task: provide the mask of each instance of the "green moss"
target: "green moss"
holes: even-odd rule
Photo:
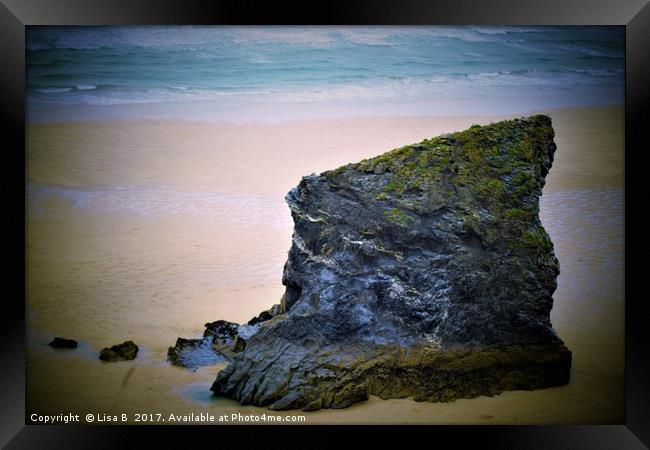
[[[387,192],[396,191],[399,185],[396,181],[390,181],[383,187],[383,191]]]
[[[505,188],[505,184],[502,180],[496,179],[490,179],[488,180],[483,180],[482,182],[473,184],[473,190],[474,194],[490,203],[493,203],[495,208],[501,206],[497,205],[501,202],[501,198]]]
[[[398,180],[393,180],[389,182],[383,187],[383,191],[388,192],[401,192],[405,189],[404,188],[403,184]]]
[[[399,226],[406,227],[415,221],[415,219],[401,210],[394,207],[384,211],[384,215],[387,221],[389,221],[398,224]]]
[[[499,193],[503,191],[505,186],[504,182],[501,180],[493,179],[489,181],[488,181],[486,185],[487,189],[492,192],[497,193]]]
[[[492,217],[509,219],[507,227],[516,226],[510,231],[516,234],[518,240],[521,233],[520,226],[535,214],[521,207],[522,197],[534,194],[539,187],[538,181],[540,168],[536,159],[542,143],[547,141],[553,132],[548,119],[532,117],[525,123],[513,120],[499,122],[484,126],[474,124],[469,129],[449,135],[424,140],[417,144],[400,147],[378,156],[328,172],[333,175],[350,169],[367,174],[380,174],[385,181],[375,194],[377,200],[390,200],[394,205],[406,192],[413,193],[414,199],[428,195],[434,185],[442,198],[452,197],[461,198],[465,201],[480,203],[481,207],[486,208]],[[398,220],[398,214],[390,213],[386,216]]]
[[[515,185],[521,185],[528,184],[528,182],[532,180],[533,177],[529,174],[524,171],[517,171],[511,178],[512,183]]]
[[[480,164],[482,161],[482,156],[481,151],[477,146],[473,145],[468,145],[466,148],[466,152],[469,158],[469,160],[475,164]]]
[[[344,172],[349,168],[352,167],[352,164],[346,164],[335,169],[323,172],[321,175],[327,178],[331,178]]]
[[[530,191],[529,187],[524,185],[525,186],[520,186],[515,189],[514,192],[515,196],[519,197],[530,193]]]
[[[543,228],[539,227],[531,231],[531,230],[525,231],[522,236],[523,241],[530,247],[538,251],[543,252],[548,252],[553,250],[553,245],[548,235]]]
[[[509,208],[511,209],[507,209],[504,213],[505,217],[513,219],[523,220],[527,220],[532,218],[533,214],[529,211],[517,208]]]
[[[518,143],[509,148],[509,155],[513,157],[521,158],[527,161],[532,161],[534,154],[534,148],[531,139],[529,135],[525,135]]]

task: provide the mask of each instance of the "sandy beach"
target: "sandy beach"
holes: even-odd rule
[[[26,154],[27,210],[26,225],[27,410],[45,414],[84,412],[113,414],[158,413],[270,413],[263,409],[212,396],[208,389],[220,367],[205,367],[194,372],[167,364],[166,349],[179,337],[199,337],[206,322],[222,319],[242,323],[278,302],[284,290],[280,280],[291,241],[292,221],[283,196],[305,176],[370,157],[411,142],[515,116],[380,117],[237,124],[148,119],[27,124]],[[306,423],[611,424],[624,422],[624,320],[623,257],[624,107],[593,107],[530,111],[552,116],[558,150],[540,202],[542,222],[552,238],[561,268],[552,314],[552,325],[573,353],[571,380],[566,386],[530,392],[516,391],[448,403],[419,403],[409,399],[381,400],[376,397],[343,410],[276,413],[307,415]],[[131,339],[142,349],[135,361],[108,364],[97,360],[99,349]],[[73,351],[56,351],[45,345],[54,335],[77,339],[81,347]]]

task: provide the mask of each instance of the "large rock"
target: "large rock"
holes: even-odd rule
[[[383,398],[412,397],[418,401],[441,401],[495,394],[505,390],[543,388],[568,383],[572,355],[551,327],[550,315],[559,267],[552,243],[540,222],[538,201],[556,149],[550,117],[536,116],[472,128],[397,149],[377,157],[321,174],[305,177],[286,197],[295,225],[292,244],[282,277],[286,290],[282,302],[283,313],[258,324],[258,331],[247,339],[247,345],[217,377],[211,390],[240,402],[278,409],[342,408],[373,395]]]

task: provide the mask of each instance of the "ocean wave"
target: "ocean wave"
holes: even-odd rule
[[[491,97],[500,99],[508,88],[524,98],[539,95],[539,90],[565,96],[567,89],[624,86],[623,46],[617,50],[616,44],[622,42],[622,33],[597,28],[436,26],[396,27],[373,26],[369,27],[322,26],[316,27],[160,27],[91,27],[28,29],[27,48],[51,52],[27,53],[29,105],[109,105],[206,101],[230,107],[253,104],[287,102],[313,102],[411,98]]]
[[[603,79],[589,76],[584,76],[583,73],[563,71],[557,73],[553,76],[549,76],[531,71],[524,70],[522,71],[503,71],[472,74],[468,75],[470,81],[477,86],[490,87],[527,87],[544,86],[561,88],[565,88],[576,85],[601,85],[606,84]]]
[[[37,91],[42,93],[45,94],[50,94],[68,92],[72,90],[72,88],[68,87],[64,88],[45,88],[37,89]]]
[[[488,27],[479,27],[475,26],[470,29],[481,34],[494,35],[504,35],[510,33],[547,33],[552,30],[552,28],[546,27],[524,27],[516,26],[496,27],[492,26]]]
[[[258,54],[256,55],[251,55],[249,59],[250,62],[254,64],[272,64],[274,61],[270,58],[266,56]]]
[[[98,89],[98,86],[92,85],[85,85],[82,84],[69,87],[44,87],[34,89],[39,93],[48,95],[49,94],[61,94],[68,93],[76,91],[90,91]],[[102,86],[102,88],[110,88],[110,86]]]
[[[37,88],[36,92],[42,95],[31,95],[27,98],[31,104],[48,104],[105,106],[127,104],[188,102],[201,101],[241,101],[245,103],[293,103],[385,99],[408,97],[448,97],[455,94],[466,94],[482,88],[517,88],[523,92],[538,87],[564,89],[576,86],[613,86],[622,84],[624,71],[616,69],[557,69],[541,72],[536,70],[515,69],[487,72],[468,73],[456,72],[425,77],[391,76],[384,78],[309,85],[293,88],[284,87],[233,89],[198,89],[180,85],[151,88],[132,88],[109,86],[78,85],[74,87]]]
[[[339,31],[343,38],[350,43],[371,46],[396,46],[400,44],[390,40],[390,39],[399,35],[400,34],[393,31],[382,29],[383,30],[371,29],[343,29]]]
[[[619,76],[623,76],[626,70],[622,69],[608,68],[606,69],[566,69],[570,72],[589,75],[597,77],[603,76],[608,77]]]
[[[472,42],[490,41],[494,36],[512,33],[541,33],[550,31],[548,27],[456,27],[446,26],[424,27],[329,26],[321,27],[258,27],[254,26],[236,27],[88,27],[69,29],[65,27],[40,31],[30,31],[27,47],[29,51],[55,50],[91,50],[123,48],[127,47],[168,48],[178,47],[199,48],[208,45],[218,45],[225,42],[237,44],[274,44],[305,45],[317,47],[325,47],[340,43],[387,46],[401,45],[397,40],[402,38],[411,39],[423,36],[454,39]]]
[[[526,34],[536,35],[570,33],[561,27],[481,26],[432,26],[428,27],[414,26],[405,27],[359,26],[314,26],[308,27],[286,26],[270,27],[248,26],[232,27],[210,26],[130,26],[126,27],[61,27],[29,30],[26,45],[29,51],[58,50],[77,50],[92,51],[104,49],[138,48],[195,50],[208,47],[228,50],[231,44],[282,45],[300,45],[322,48],[348,43],[369,46],[382,46],[411,45],[423,37],[438,39],[455,39],[467,42],[496,42],[507,43],[507,36]],[[591,33],[594,43],[606,42],[607,34],[600,36],[599,31],[604,31],[597,28],[586,27],[581,33]],[[577,50],[581,52],[579,44]]]
[[[492,37],[485,34],[478,33],[468,28],[455,28],[439,27],[441,28],[424,29],[419,32],[422,36],[430,38],[441,39],[439,38],[454,39],[472,43],[477,42],[489,42],[493,40]]]
[[[553,44],[558,49],[563,50],[569,52],[575,52],[580,53],[587,56],[601,58],[619,58],[621,59],[625,57],[624,50],[622,49],[618,50],[596,49],[586,45],[577,43],[564,43],[560,44]]]
[[[43,52],[55,50],[98,50],[103,47],[92,45],[75,44],[59,43],[50,43],[32,42],[28,42],[26,46],[27,50],[33,52]]]
[[[71,32],[65,28],[47,30],[47,34],[42,34],[38,30],[30,33],[30,37],[27,41],[27,49],[31,51],[58,50],[92,50],[134,47],[145,48],[181,48],[200,49],[201,47],[219,45],[224,43],[243,44],[270,44],[301,45],[316,47],[331,46],[342,39],[354,43],[370,45],[381,45],[386,37],[394,35],[394,32],[379,31],[362,27],[256,27],[252,26],[238,27],[202,27],[106,27],[98,28],[92,27],[75,29]],[[400,30],[398,34],[404,35],[409,30]]]
[[[272,43],[293,44],[298,44],[322,47],[323,46],[328,46],[334,43],[335,39],[327,30],[302,30],[298,29],[292,30],[287,30],[282,29],[253,29],[235,30],[234,35],[229,40],[236,44],[268,44]]]

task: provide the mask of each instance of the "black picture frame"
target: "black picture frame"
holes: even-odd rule
[[[24,299],[25,286],[24,207],[24,153],[25,123],[25,25],[263,24],[342,25],[419,25],[623,25],[626,31],[625,166],[625,238],[626,417],[624,425],[564,426],[429,426],[416,428],[425,433],[429,442],[452,439],[455,446],[472,443],[498,448],[618,448],[645,448],[650,442],[650,360],[645,345],[649,327],[645,323],[643,272],[649,245],[644,235],[650,224],[645,218],[648,189],[645,182],[648,160],[646,118],[650,116],[650,64],[647,57],[650,53],[650,7],[647,0],[612,1],[598,0],[549,0],[533,2],[510,0],[433,1],[421,0],[386,1],[370,0],[291,4],[268,2],[201,0],[0,0],[0,50],[2,65],[0,73],[0,111],[3,130],[5,162],[2,184],[11,208],[4,221],[8,228],[9,267],[4,276],[6,297],[0,316],[4,333],[0,348],[2,402],[0,406],[0,444],[9,448],[127,448],[140,436],[153,446],[153,440],[182,445],[197,439],[224,439],[224,434],[246,433],[246,427],[187,427],[83,426],[71,425],[51,426],[25,425],[25,332]],[[278,432],[290,430],[294,442],[319,442],[304,435],[315,432],[331,439],[329,428],[274,426],[261,431],[267,442],[274,440]],[[373,427],[374,436],[390,435],[392,427]]]

